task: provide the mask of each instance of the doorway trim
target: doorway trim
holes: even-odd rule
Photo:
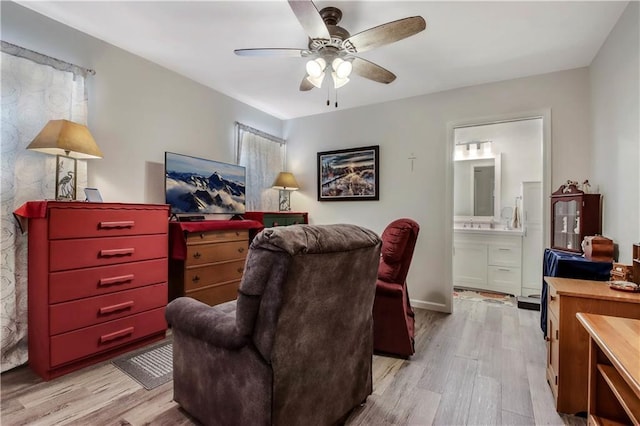
[[[445,312],[453,313],[453,193],[453,162],[455,146],[454,130],[457,128],[470,127],[541,118],[543,126],[542,156],[543,162],[542,184],[543,198],[543,223],[542,227],[544,246],[549,247],[550,202],[552,170],[551,141],[551,107],[542,109],[473,118],[453,121],[447,123],[447,136],[445,194],[445,205],[446,225],[448,230],[445,234],[446,261],[449,266],[445,276],[450,287],[451,296],[445,305]]]

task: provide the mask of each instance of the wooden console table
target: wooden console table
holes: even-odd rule
[[[260,222],[266,227],[286,226],[296,224],[308,224],[308,213],[306,212],[278,211],[280,212],[247,211],[243,216],[247,219],[254,220]]]
[[[589,356],[588,424],[640,424],[640,320],[582,313],[578,313],[577,318],[590,335]]]
[[[547,362],[547,379],[555,399],[557,412],[575,414],[587,411],[588,391],[588,358],[589,336],[575,316],[579,312],[636,319],[640,319],[640,293],[623,292],[610,289],[606,282],[553,277],[545,277],[549,291],[546,299],[541,302],[547,304],[548,311],[546,340],[548,353]]]
[[[182,296],[188,296],[213,306],[234,299],[238,296],[237,291],[244,269],[244,265],[250,242],[263,227],[261,223],[251,220],[212,220],[197,222],[170,222],[169,227],[170,255],[169,268],[169,300]]]

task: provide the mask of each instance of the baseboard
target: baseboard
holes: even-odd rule
[[[434,311],[447,313],[451,313],[451,309],[448,308],[447,305],[441,303],[437,303],[412,299],[411,298],[410,302],[413,307]]]

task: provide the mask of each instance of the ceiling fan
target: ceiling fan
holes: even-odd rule
[[[395,74],[376,64],[355,55],[359,53],[401,40],[422,31],[426,28],[426,22],[420,15],[389,22],[366,30],[351,36],[347,30],[337,25],[342,17],[342,11],[335,7],[326,7],[318,11],[312,0],[288,0],[289,5],[309,38],[308,49],[284,48],[269,48],[235,49],[235,54],[242,56],[272,56],[309,58],[306,67],[307,72],[300,85],[300,91],[307,91],[316,87],[320,88],[326,77],[331,76],[336,89],[346,84],[352,71],[359,76],[381,83],[388,84],[396,79]]]

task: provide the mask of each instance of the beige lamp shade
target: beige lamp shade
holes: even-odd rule
[[[83,159],[102,158],[103,155],[96,143],[89,130],[86,126],[66,120],[50,120],[30,144],[27,149],[54,155],[64,155],[75,158]]]
[[[292,191],[298,190],[299,186],[293,174],[289,172],[280,172],[276,178],[273,183],[272,188],[276,189]]]

